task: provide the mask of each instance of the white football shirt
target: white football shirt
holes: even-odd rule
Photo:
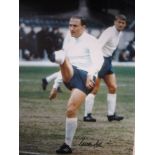
[[[70,33],[70,31],[65,38],[63,46],[64,51],[65,49],[66,55],[69,59],[72,65],[76,66],[78,68],[86,71],[91,75],[92,75],[99,71],[104,61],[101,49],[96,38],[89,34],[85,32],[78,38],[72,37]]]
[[[122,34],[122,32],[116,31],[118,30],[114,27],[116,26],[112,26],[104,30],[98,40],[99,42],[99,44],[102,49],[103,56],[106,57],[112,56],[112,55],[114,51],[117,47],[120,39],[120,37]]]

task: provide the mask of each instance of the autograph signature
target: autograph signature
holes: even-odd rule
[[[92,142],[88,141],[86,137],[82,137],[80,138],[81,140],[79,144],[79,146],[87,146],[96,148],[99,147],[103,147],[102,144],[103,142],[99,140],[97,140],[94,142]]]

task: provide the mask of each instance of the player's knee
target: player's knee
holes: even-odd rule
[[[109,92],[112,93],[116,93],[117,89],[117,85],[111,85],[109,88]]]
[[[76,111],[72,108],[68,108],[66,112],[66,116],[69,118],[77,116],[76,115]]]

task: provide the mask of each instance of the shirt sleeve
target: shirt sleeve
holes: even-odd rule
[[[90,76],[96,75],[96,74],[100,69],[104,61],[104,60],[103,56],[102,51],[97,40],[98,39],[94,39],[92,43],[91,42],[90,55],[92,61],[92,65],[91,63],[89,70],[88,71],[88,75],[92,75]]]
[[[103,31],[98,39],[99,46],[101,47],[101,48],[105,46],[105,45],[109,40],[111,36],[110,29],[105,29],[107,30]]]

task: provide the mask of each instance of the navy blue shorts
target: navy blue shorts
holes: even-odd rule
[[[76,88],[82,91],[86,94],[89,94],[92,90],[91,88],[91,90],[86,87],[87,72],[83,70],[77,69],[77,67],[73,66],[74,73],[73,76],[69,82],[64,82],[65,86],[70,90],[73,90],[71,89]]]
[[[112,57],[104,57],[104,62],[99,72],[98,71],[98,76],[99,78],[103,78],[106,74],[113,74],[114,73],[112,67]]]

